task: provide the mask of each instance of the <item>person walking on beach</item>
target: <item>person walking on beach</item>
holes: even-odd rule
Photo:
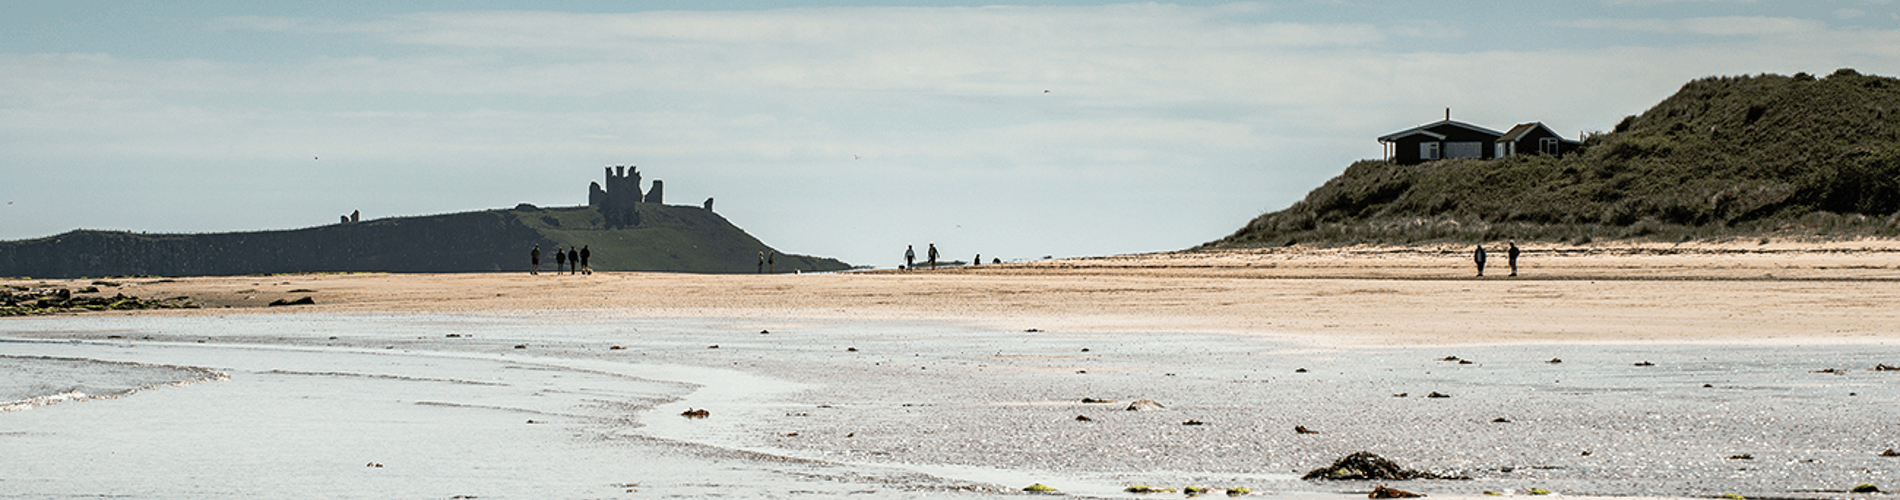
[[[531,275],[538,275],[538,269],[541,252],[538,244],[535,244],[531,252]]]
[[[914,270],[915,266],[914,262],[915,258],[914,245],[908,245],[905,254],[905,268]]]
[[[775,273],[775,251],[768,251],[766,259],[767,273]]]
[[[589,246],[585,245],[581,249],[579,255],[583,274],[592,275],[591,266],[589,265],[590,255],[590,250]]]
[[[1486,260],[1486,253],[1481,242],[1476,248],[1473,258],[1477,268],[1477,277],[1483,277],[1484,268]]]
[[[570,275],[574,274],[578,271],[579,263],[579,256],[578,252],[575,248],[570,246],[568,253],[568,259],[570,263],[569,272]]]
[[[558,246],[554,252],[554,256],[557,263],[557,268],[556,275],[560,275],[565,268],[566,259],[564,251],[560,250]]]
[[[1510,240],[1507,252],[1507,261],[1511,270],[1510,276],[1514,277],[1518,275],[1518,267],[1517,263],[1520,252],[1519,248],[1515,244],[1514,240]]]
[[[758,256],[757,273],[763,274],[765,272],[766,258],[765,253],[762,251],[758,252]]]
[[[930,243],[927,250],[927,259],[929,266],[932,270],[936,269],[937,261],[939,257],[939,253],[933,243]]]
[[[980,254],[976,254],[976,255],[971,264],[973,266],[981,265],[981,258]]]

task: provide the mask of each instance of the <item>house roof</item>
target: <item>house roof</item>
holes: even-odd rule
[[[1446,125],[1454,126],[1494,136],[1503,135],[1500,132],[1472,124],[1447,119],[1392,133],[1378,138],[1379,142],[1392,142],[1409,135],[1420,134],[1439,139],[1443,139],[1445,135],[1432,132],[1428,129]]]
[[[1542,129],[1545,133],[1566,143],[1581,144],[1580,141],[1567,139],[1551,130],[1546,126],[1540,122],[1530,122],[1528,123],[1518,124],[1499,137],[1495,142],[1514,142],[1521,139],[1526,135],[1535,130]]]

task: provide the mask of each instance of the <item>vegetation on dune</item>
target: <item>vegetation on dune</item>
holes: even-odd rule
[[[1492,160],[1448,159],[1409,166],[1379,161],[1359,161],[1287,209],[1261,215],[1230,236],[1201,247],[1279,246],[1297,243],[1329,245],[1488,241],[1509,238],[1580,243],[1600,239],[1718,239],[1760,235],[1838,237],[1900,236],[1900,79],[1866,75],[1844,68],[1819,80],[1805,74],[1714,77],[1696,80],[1644,113],[1623,119],[1611,132],[1588,135],[1581,151],[1561,157],[1522,155]]]

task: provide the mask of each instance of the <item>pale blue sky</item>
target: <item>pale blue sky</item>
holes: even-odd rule
[[[542,2],[197,2],[0,2],[0,228],[0,239],[37,238],[78,228],[209,233],[327,225],[354,209],[372,219],[509,207],[579,205],[605,165],[638,165],[648,180],[663,179],[669,203],[696,205],[710,196],[725,217],[782,250],[889,268],[907,245],[935,243],[951,258],[1077,256],[1181,249],[1224,236],[1257,214],[1282,209],[1356,160],[1380,156],[1379,135],[1439,119],[1448,106],[1456,118],[1499,130],[1537,120],[1564,134],[1607,129],[1704,75],[1830,73],[1841,66],[1890,77],[1900,73],[1900,7],[1891,0],[1744,1],[1394,2],[1316,1],[1153,4],[1078,2],[565,2],[552,11]]]

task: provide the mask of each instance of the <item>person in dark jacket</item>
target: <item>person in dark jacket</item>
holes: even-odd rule
[[[570,246],[568,253],[568,259],[570,262],[569,274],[575,274],[579,266],[579,255],[577,250]]]
[[[566,258],[564,251],[560,250],[559,251],[558,246],[554,252],[554,256],[557,263],[557,268],[556,275],[560,274],[565,270]]]
[[[1474,259],[1477,269],[1477,276],[1482,278],[1486,261],[1486,255],[1482,244],[1479,244],[1474,253]]]
[[[531,251],[531,275],[538,275],[538,270],[541,253],[540,247],[536,243]]]
[[[592,275],[591,267],[589,263],[591,255],[590,247],[585,245],[581,249],[579,255],[583,274]]]
[[[1514,277],[1518,275],[1518,266],[1517,262],[1520,254],[1520,250],[1515,244],[1514,240],[1509,242],[1509,246],[1507,252],[1507,260],[1511,271],[1510,276]]]

